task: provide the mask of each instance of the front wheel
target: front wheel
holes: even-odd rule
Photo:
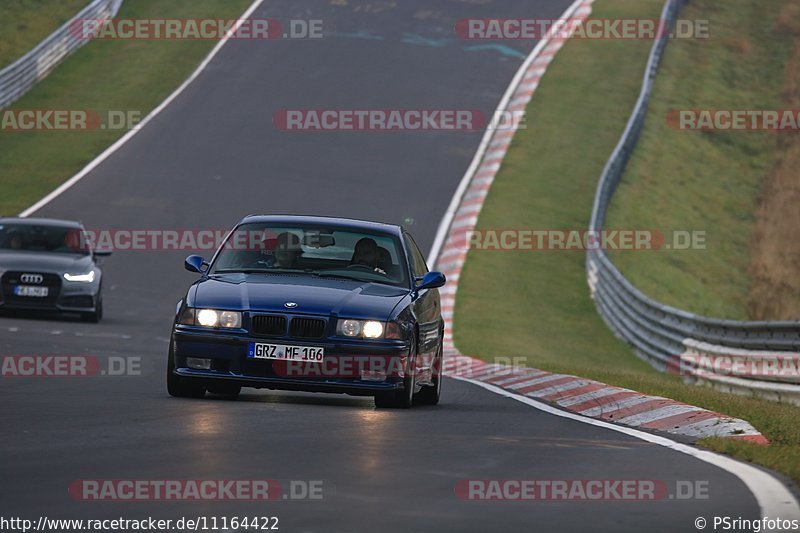
[[[413,404],[415,395],[414,393],[416,385],[416,362],[417,348],[416,339],[412,337],[411,342],[411,346],[408,359],[408,366],[403,383],[403,389],[389,393],[382,393],[375,396],[375,403],[377,408],[410,408]]]
[[[173,344],[171,341],[168,355],[167,376],[167,389],[169,394],[174,397],[189,398],[202,398],[205,394],[205,386],[187,382],[175,374],[174,353]]]
[[[443,364],[443,353],[442,344],[440,343],[437,355],[434,361],[432,371],[432,377],[433,385],[424,387],[421,390],[416,396],[417,403],[424,405],[436,405],[439,403],[443,378],[442,374]]]
[[[93,323],[98,323],[102,320],[103,314],[103,306],[101,298],[97,303],[94,312],[84,313],[80,314],[83,321]]]

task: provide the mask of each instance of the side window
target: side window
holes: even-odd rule
[[[411,262],[415,277],[421,277],[428,272],[428,269],[423,256],[412,237],[407,232],[404,236],[406,242],[406,246],[410,253]]]

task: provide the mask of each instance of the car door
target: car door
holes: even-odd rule
[[[440,342],[441,328],[440,298],[438,289],[424,289],[417,292],[413,304],[413,311],[419,325],[419,351],[422,356],[418,361],[418,368],[424,373],[429,370],[437,353]],[[428,271],[425,260],[412,236],[405,231],[404,238],[411,265],[412,274],[417,284]]]

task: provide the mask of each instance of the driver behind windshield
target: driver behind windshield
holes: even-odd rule
[[[367,267],[375,272],[386,275],[385,271],[377,266],[380,258],[379,249],[375,240],[366,237],[360,239],[357,243],[351,261],[351,266],[359,265]]]
[[[21,235],[17,233],[13,233],[8,240],[8,248],[14,250],[21,250],[23,247],[23,239]]]
[[[299,259],[303,252],[300,243],[300,239],[294,233],[285,232],[278,235],[277,240],[277,244],[274,251],[274,259],[271,266],[281,268],[298,268]]]

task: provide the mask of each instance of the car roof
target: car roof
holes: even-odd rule
[[[277,224],[287,224],[318,225],[328,226],[333,225],[351,229],[358,229],[377,232],[389,233],[395,235],[401,235],[403,230],[402,226],[397,225],[357,219],[323,216],[291,215],[248,215],[241,220],[240,224],[258,222]]]
[[[0,225],[5,224],[25,225],[34,226],[49,226],[76,229],[83,229],[83,226],[80,222],[60,219],[44,218],[0,217]]]

